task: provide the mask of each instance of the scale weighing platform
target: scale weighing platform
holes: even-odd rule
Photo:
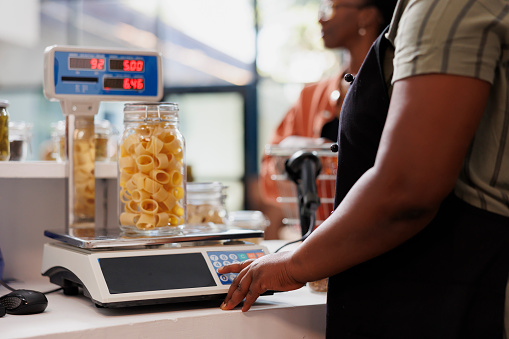
[[[49,277],[51,282],[64,288],[64,294],[77,294],[79,289],[99,307],[119,307],[192,301],[224,299],[231,283],[237,274],[218,274],[217,269],[225,265],[263,256],[269,253],[265,246],[242,241],[242,239],[263,237],[263,231],[217,228],[210,231],[183,230],[180,234],[154,237],[139,237],[123,234],[115,230],[105,230],[91,238],[83,237],[79,238],[63,233],[45,230],[45,236],[59,241],[45,244],[43,257],[42,274]]]

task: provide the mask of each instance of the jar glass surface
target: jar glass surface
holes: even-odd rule
[[[27,159],[30,148],[31,149],[30,145],[32,134],[32,124],[20,121],[20,122],[9,121],[9,133],[10,155],[10,161],[24,161]]]
[[[71,227],[81,227],[85,224],[93,224],[95,219],[95,165],[94,128],[93,119],[88,120],[84,119],[75,121],[73,140],[73,160],[74,164],[73,169],[74,186],[73,215]],[[90,228],[90,225],[88,225],[84,228]]]
[[[9,131],[9,116],[7,108],[8,108],[9,104],[7,100],[0,100],[0,161],[8,161],[10,157]]]
[[[99,162],[116,161],[118,144],[118,132],[110,122],[106,120],[98,120],[94,122],[95,154],[95,161]],[[66,124],[63,120],[51,124],[51,141],[52,145],[50,154],[51,160],[55,160],[59,162],[66,160],[65,145],[66,142],[65,137],[65,130]]]
[[[194,226],[199,225],[214,224],[227,225],[228,213],[225,205],[226,195],[226,186],[219,182],[189,182],[187,185],[187,225]]]
[[[111,161],[115,161],[117,156],[117,151],[118,133],[111,123],[106,120],[100,120],[95,122],[95,160],[101,162]]]
[[[51,123],[51,150],[50,159],[56,161],[61,162],[66,160],[65,145],[66,140],[65,139],[65,125],[66,127],[65,121],[59,121],[57,122]]]
[[[121,230],[125,232],[153,236],[178,233],[182,230],[186,221],[186,177],[185,142],[178,125],[178,105],[173,103],[135,103],[124,105],[124,131],[120,141],[118,159],[120,197],[119,202],[119,220]]]

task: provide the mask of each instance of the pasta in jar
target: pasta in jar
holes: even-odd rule
[[[89,121],[85,119],[76,122],[73,139],[73,158],[74,162],[73,171],[73,185],[74,189],[73,200],[73,214],[71,227],[81,227],[87,223],[89,228],[93,224],[95,216],[95,152],[93,119]]]
[[[211,224],[221,225],[225,225],[227,220],[228,214],[225,204],[226,194],[226,186],[219,182],[187,182],[187,225],[190,226]]]
[[[178,232],[183,226],[186,220],[185,190],[186,174],[184,151],[184,139],[178,128],[178,105],[171,103],[126,104],[124,111],[124,122],[125,128],[118,154],[119,182],[120,190],[120,209],[119,214],[120,228],[127,233],[141,233],[149,235],[165,234]]]

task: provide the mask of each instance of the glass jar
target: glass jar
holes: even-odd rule
[[[201,225],[206,225],[210,223],[226,225],[228,214],[225,204],[226,194],[225,192],[227,187],[222,185],[220,182],[189,182],[187,185],[187,221],[186,225],[192,226]]]
[[[54,160],[60,162],[65,161],[66,157],[65,150],[65,121],[60,121],[51,123],[51,149],[50,160]]]
[[[100,120],[95,122],[95,161],[101,162],[108,161],[116,161],[117,155],[117,142],[118,132],[109,121],[105,120]]]
[[[308,281],[308,285],[311,290],[315,292],[321,292],[319,293],[327,292],[328,281],[328,277],[317,281],[309,282]]]
[[[73,208],[69,219],[69,226],[74,229],[92,229],[95,219],[95,167],[94,126],[93,117],[80,117],[75,119],[74,126],[74,131],[72,135],[73,151],[73,165],[70,169],[70,173],[72,181],[71,186],[74,190],[70,198]]]
[[[0,161],[8,161],[10,157],[9,131],[9,116],[7,108],[8,108],[9,104],[7,100],[0,100]]]
[[[32,136],[32,124],[24,122],[15,122],[11,121],[9,124],[9,132],[10,154],[10,161],[27,161],[28,153],[31,148],[30,144]]]
[[[179,129],[178,105],[174,103],[129,103],[124,105],[124,130],[120,143],[118,155],[119,182],[120,190],[119,209],[120,229],[126,233],[132,233],[153,236],[177,233],[184,227],[186,215],[186,176],[185,145],[184,138]]]
[[[251,230],[264,231],[270,224],[270,222],[263,212],[254,210],[243,210],[239,211],[234,211],[229,214],[228,218],[228,222],[230,227],[236,229],[247,229]],[[249,238],[242,240],[254,243],[260,243],[264,238]]]
[[[115,161],[117,157],[117,150],[118,132],[110,122],[106,120],[99,120],[94,122],[95,134],[95,161],[100,162]],[[51,132],[52,148],[50,158],[59,162],[65,161],[66,157],[65,150],[65,121],[60,121],[51,124]]]

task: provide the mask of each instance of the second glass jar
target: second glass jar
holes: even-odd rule
[[[118,158],[120,196],[119,203],[119,214],[120,228],[125,232],[153,236],[178,233],[186,222],[186,177],[185,144],[184,138],[179,129],[178,105],[174,103],[129,103],[124,106],[124,130],[119,147]]]
[[[32,129],[33,125],[30,123],[9,121],[9,132],[10,154],[10,161],[26,161],[31,147]]]
[[[187,225],[206,225],[210,223],[215,224],[220,224],[224,225],[227,223],[228,213],[225,205],[226,193],[226,186],[219,182],[189,182],[187,185]]]

